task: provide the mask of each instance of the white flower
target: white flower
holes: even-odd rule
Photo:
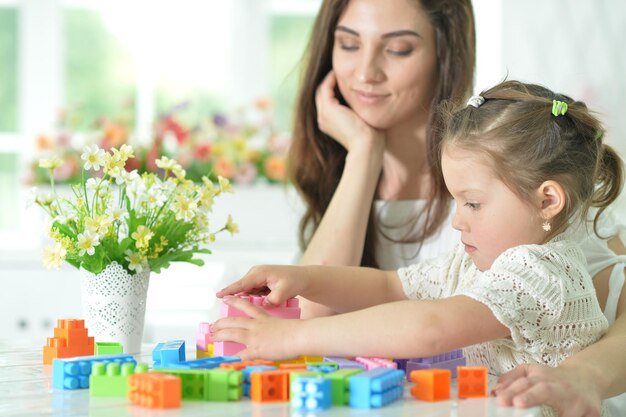
[[[163,205],[167,199],[165,194],[160,190],[158,186],[154,185],[148,191],[146,201],[150,209],[154,209],[159,207]]]
[[[128,213],[124,208],[114,207],[109,207],[106,212],[109,217],[109,218],[112,223],[116,221],[121,221],[127,218],[128,218]]]
[[[138,273],[142,271],[145,263],[145,258],[142,254],[138,252],[134,252],[130,250],[125,250],[125,258],[129,263],[129,267],[128,265],[129,270],[133,270]]]
[[[95,252],[95,246],[98,246],[100,244],[99,240],[99,236],[88,230],[83,233],[77,236],[77,247],[79,251],[79,256],[83,256],[86,253],[92,256]]]
[[[43,261],[44,265],[48,268],[60,268],[65,258],[67,251],[61,243],[55,242],[54,246],[49,246],[44,249]]]
[[[133,181],[139,178],[141,178],[140,177],[136,169],[129,172],[125,170],[121,170],[120,174],[116,177],[116,183],[119,185],[124,184],[122,183],[128,184]]]
[[[85,161],[84,165],[84,169],[87,170],[94,169],[94,171],[99,171],[101,167],[105,162],[105,151],[97,146],[94,144],[83,147],[83,153],[80,158]]]

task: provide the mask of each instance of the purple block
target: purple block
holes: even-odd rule
[[[339,357],[324,357],[324,361],[337,363],[339,369],[359,369],[366,370],[366,366],[363,364],[358,362],[343,358]]]
[[[434,369],[447,369],[451,371],[451,377],[456,378],[456,370],[457,366],[466,366],[466,361],[462,354],[462,350],[456,350],[431,357],[410,359],[406,364],[406,375],[408,380],[410,378],[410,374],[413,370]]]

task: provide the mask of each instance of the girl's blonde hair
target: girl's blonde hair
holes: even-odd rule
[[[450,145],[486,155],[493,163],[494,172],[517,194],[526,200],[544,181],[554,180],[562,186],[566,195],[565,208],[553,219],[551,236],[561,233],[576,216],[587,219],[589,207],[598,207],[593,224],[596,235],[598,217],[620,194],[624,180],[623,162],[614,150],[603,142],[604,130],[600,122],[588,109],[584,103],[553,92],[542,86],[514,81],[505,81],[481,93],[485,101],[477,107],[470,105],[459,107],[449,102],[443,104],[440,109],[444,121],[444,137],[440,151],[446,146]],[[556,116],[552,114],[553,100],[565,102],[568,108],[565,114]]]

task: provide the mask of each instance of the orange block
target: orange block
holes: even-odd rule
[[[289,370],[306,370],[308,365],[305,363],[281,363],[279,366],[280,369]]]
[[[458,398],[487,397],[488,393],[488,384],[487,369],[484,367],[457,367]]]
[[[435,401],[450,400],[451,371],[447,369],[425,369],[423,370],[415,370],[410,373],[410,380],[417,384],[411,388],[411,393],[416,399],[424,401]]]
[[[253,372],[250,376],[251,383],[250,392],[251,401],[264,402],[289,402],[289,371],[285,370],[276,370],[274,371]]]
[[[266,360],[249,360],[247,361],[234,362],[226,363],[221,363],[220,368],[230,369],[239,371],[249,366],[267,365],[270,366],[274,365],[274,362]]]
[[[58,319],[57,325],[54,329],[54,338],[47,338],[47,342],[43,350],[43,364],[52,364],[52,360],[56,358],[66,358],[78,356],[90,356],[94,354],[95,346],[93,337],[88,337],[88,331],[84,326],[84,320],[76,319]]]
[[[180,377],[171,375],[154,372],[147,372],[143,373],[133,374],[128,377],[128,382],[130,390],[128,396],[131,403],[150,408],[173,408],[180,407],[182,393]]]

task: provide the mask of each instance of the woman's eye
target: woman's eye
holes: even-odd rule
[[[475,203],[467,202],[466,201],[465,206],[468,207],[473,210],[478,210],[480,208],[480,204],[479,203]]]
[[[393,49],[388,49],[388,52],[393,55],[400,56],[406,56],[410,55],[413,51],[412,47],[411,49],[403,49],[399,50]]]
[[[358,46],[354,44],[350,44],[340,43],[340,48],[343,50],[349,51],[353,51],[358,49]]]

